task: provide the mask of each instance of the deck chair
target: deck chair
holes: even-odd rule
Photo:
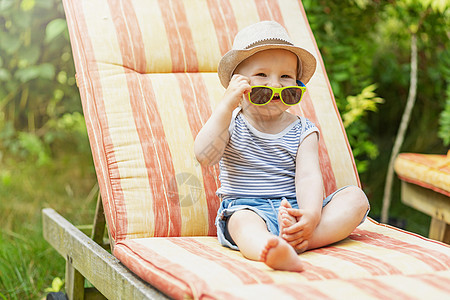
[[[303,46],[317,58],[318,66],[300,106],[292,108],[293,113],[306,116],[320,128],[320,163],[323,174],[324,196],[345,185],[360,185],[351,150],[333,96],[322,59],[309,26],[301,1],[295,0],[63,0],[71,40],[79,87],[111,245],[111,254],[50,208],[43,210],[44,235],[46,239],[66,260],[66,291],[70,299],[86,299],[99,293],[109,299],[148,299],[168,297],[178,299],[351,299],[432,299],[444,299],[450,295],[450,248],[445,244],[375,222],[369,218],[346,239],[330,246],[300,254],[307,270],[301,273],[274,271],[262,263],[245,259],[240,253],[221,246],[217,241],[214,221],[220,201],[215,193],[219,185],[217,166],[201,167],[194,158],[193,140],[224,93],[216,73],[219,58],[230,49],[235,34],[243,27],[262,20],[275,20],[286,28],[296,44]]]

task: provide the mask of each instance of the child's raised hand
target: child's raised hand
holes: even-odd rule
[[[251,90],[250,81],[248,77],[238,74],[234,74],[230,81],[228,88],[227,88],[223,97],[223,101],[233,110],[238,107],[242,99],[242,96],[250,92]]]
[[[282,237],[284,239],[298,252],[302,252],[305,251],[308,245],[308,241],[311,237],[315,229],[319,222],[320,218],[314,214],[307,210],[290,208],[286,208],[287,213],[298,221],[292,225],[288,227],[283,228]]]

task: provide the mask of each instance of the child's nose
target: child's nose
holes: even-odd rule
[[[271,79],[270,86],[273,87],[277,88],[282,87],[281,83],[279,79]]]

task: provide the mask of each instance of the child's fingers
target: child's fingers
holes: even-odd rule
[[[303,248],[307,242],[307,240],[303,238],[300,238],[295,240],[289,241],[286,240],[288,243],[290,245],[295,249],[297,250],[299,248]]]
[[[249,79],[246,77],[235,73],[231,79],[229,84],[226,90],[223,98],[233,109],[239,106],[240,102],[242,101],[242,97],[251,90]]]
[[[285,228],[286,228],[296,223],[297,221],[297,219],[286,212],[280,210],[281,220]]]
[[[250,86],[250,81],[248,77],[238,74],[234,74],[230,81],[229,85],[240,84],[242,84]]]
[[[304,226],[305,225],[300,222],[296,222],[296,223],[286,228],[285,227],[283,232],[287,234],[293,234],[300,231]]]
[[[291,219],[290,216],[282,216],[282,221],[281,219],[282,225],[286,228],[290,226],[294,223],[295,223],[295,220]]]
[[[292,247],[294,247],[294,249],[298,252],[296,253],[301,253],[307,250],[308,244],[309,244],[307,240],[304,240],[298,244]]]
[[[245,95],[246,94],[252,91],[251,90],[250,81],[248,77],[238,74],[234,74],[231,80],[229,85],[232,86],[236,86],[242,89],[242,91]]]
[[[249,83],[246,79],[238,79],[227,87],[229,88],[227,89],[233,90],[239,93],[239,94],[246,95],[252,91],[252,88]]]
[[[302,239],[304,234],[303,235],[303,231],[297,231],[297,232],[289,234],[285,233],[282,236],[286,241],[291,242]]]
[[[293,208],[286,208],[286,211],[291,215],[298,218],[302,216],[303,214],[302,210]]]

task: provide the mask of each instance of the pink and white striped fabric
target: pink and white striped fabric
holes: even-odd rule
[[[262,263],[245,259],[240,253],[221,246],[214,237],[188,237],[146,238],[126,240],[116,243],[115,255],[130,269],[157,288],[171,297],[178,299],[358,299],[446,299],[450,294],[450,251],[447,245],[389,227],[380,225],[369,220],[356,229],[347,239],[331,246],[306,252],[300,255],[306,270],[301,273],[274,271]]]
[[[285,27],[296,44],[310,51],[317,58],[318,66],[300,106],[293,108],[292,112],[309,117],[321,130],[320,160],[324,181],[324,195],[348,184],[360,185],[353,158],[333,96],[323,63],[300,0],[63,0],[67,18],[81,98],[99,184],[110,234],[114,244],[114,254],[127,266],[142,278],[172,297],[215,298],[248,298],[252,295],[270,296],[274,294],[295,297],[311,292],[311,298],[331,297],[342,298],[351,294],[382,298],[387,294],[409,296],[414,289],[406,290],[405,283],[439,295],[448,293],[449,273],[449,248],[443,245],[368,221],[349,238],[338,245],[303,254],[308,271],[298,275],[268,270],[261,264],[244,260],[239,253],[225,249],[216,242],[214,220],[219,203],[215,192],[219,186],[217,166],[203,168],[194,160],[193,141],[224,92],[216,73],[218,61],[230,48],[235,34],[243,27],[262,20],[275,20]]]
[[[295,42],[313,53],[319,61],[318,69],[308,85],[308,91],[301,103],[293,112],[307,116],[321,129],[320,154],[325,185],[323,194],[328,194],[342,186],[359,182],[350,148],[331,92],[322,61],[305,16],[301,3],[297,1],[256,0],[252,1],[228,0],[224,1],[178,0],[125,1],[113,0],[83,1],[64,1],[73,48],[79,86],[101,192],[109,225],[114,241],[130,238],[160,236],[216,235],[213,221],[219,201],[215,194],[218,187],[217,166],[202,169],[194,160],[193,147],[194,138],[211,113],[224,91],[215,72],[220,58],[229,48],[238,29],[261,20],[274,19],[285,26]],[[183,182],[190,178],[191,184]]]

